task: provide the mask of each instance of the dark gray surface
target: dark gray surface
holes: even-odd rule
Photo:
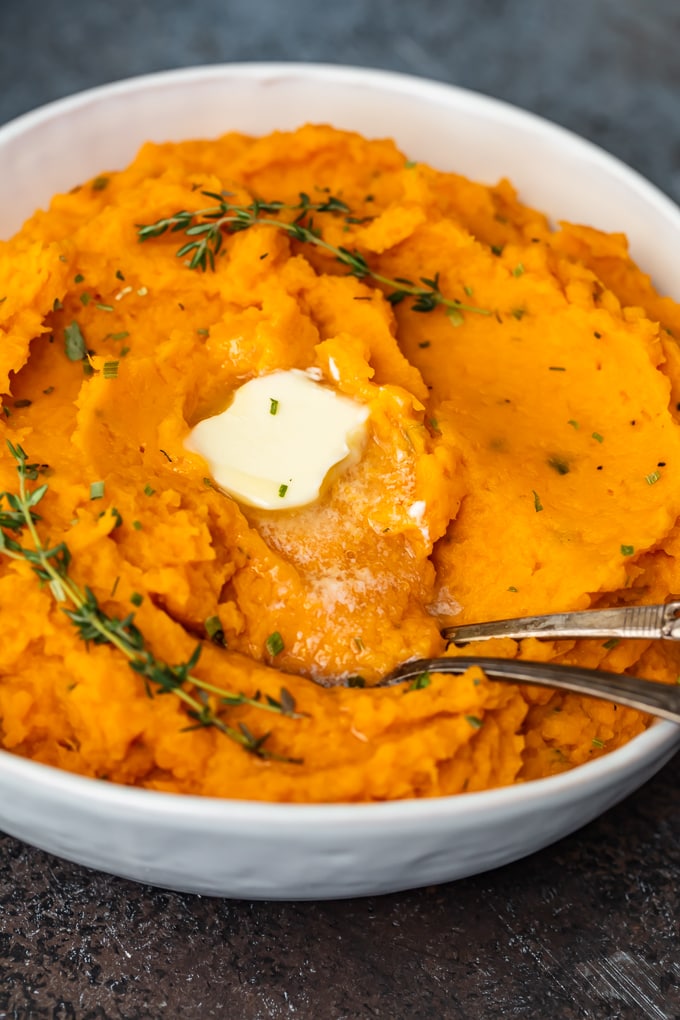
[[[151,890],[64,863],[0,836],[0,1018],[188,1018],[351,1020],[355,1018],[530,1018],[637,1020],[680,1019],[680,813],[677,793],[680,763],[678,758],[641,792],[558,846],[502,870],[452,885],[379,899],[327,904],[255,904],[224,902]],[[565,125],[605,146],[680,200],[680,0],[438,0],[344,0],[334,6],[314,0],[216,0],[100,3],[0,0],[0,122],[54,98],[97,84],[161,68],[237,60],[315,60],[384,67],[445,80],[507,99]]]

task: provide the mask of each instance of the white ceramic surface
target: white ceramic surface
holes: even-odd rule
[[[680,727],[662,722],[614,753],[562,775],[511,788],[449,798],[370,805],[274,805],[157,794],[80,778],[0,752],[0,827],[8,833],[65,858],[132,879],[181,890],[232,897],[286,899],[332,898],[386,892],[464,877],[522,857],[575,830],[637,788],[669,759],[680,743]],[[452,87],[384,72],[316,65],[267,65],[249,64],[166,72],[96,89],[50,105],[0,128],[0,236],[9,236],[37,206],[95,173],[125,166],[143,141],[207,137],[232,129],[258,134],[311,121],[327,122],[375,137],[392,136],[409,156],[490,182],[507,175],[519,188],[522,198],[555,217],[628,232],[634,254],[662,290],[680,299],[675,257],[680,245],[680,211],[656,189],[618,161],[562,129],[502,103]]]

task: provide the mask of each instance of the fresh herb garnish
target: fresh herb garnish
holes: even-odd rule
[[[226,646],[225,636],[219,616],[213,615],[205,620],[204,625],[207,634],[211,641],[222,646]]]
[[[270,408],[269,413],[272,415],[276,415],[278,411],[279,403],[278,399],[270,398]]]
[[[597,432],[593,432],[592,434],[592,438],[599,443],[601,443],[604,441],[604,437],[599,433]]]
[[[87,350],[86,343],[78,323],[74,320],[64,330],[65,352],[69,360],[76,362],[81,361],[87,358]]]
[[[284,648],[284,642],[281,635],[277,630],[268,636],[265,642],[265,646],[268,653],[273,657],[281,653]]]
[[[110,361],[104,363],[103,370],[103,375],[105,379],[112,379],[116,378],[118,374],[119,361]]]
[[[661,478],[661,471],[655,470],[649,474],[645,476],[645,480],[649,486],[656,484]],[[18,406],[16,402],[14,406]]]
[[[472,728],[476,730],[482,728],[483,722],[479,717],[472,715],[465,715],[465,719]]]
[[[158,658],[149,648],[131,613],[122,619],[108,614],[100,605],[93,591],[87,586],[81,588],[70,575],[71,553],[65,541],[53,546],[45,546],[37,529],[38,515],[35,511],[48,489],[47,483],[30,490],[26,483],[38,477],[40,465],[30,464],[22,447],[7,443],[16,464],[19,480],[18,493],[0,492],[0,553],[11,559],[30,563],[39,581],[47,585],[56,601],[67,604],[62,609],[86,644],[113,646],[127,658],[131,669],[142,678],[149,696],[172,693],[183,702],[193,723],[188,729],[199,727],[214,727],[247,751],[261,758],[290,763],[300,763],[299,759],[286,758],[264,747],[269,735],[254,736],[243,723],[236,729],[227,724],[209,702],[209,696],[214,696],[220,705],[245,705],[299,719],[292,696],[288,695],[279,703],[271,699],[264,701],[217,687],[193,674],[201,653],[200,643],[186,662],[172,665]],[[29,545],[22,545],[21,537],[28,536]]]
[[[626,545],[622,544],[620,547],[621,556],[622,555],[626,557],[633,555],[635,551],[634,546],[630,545]]]
[[[90,484],[90,499],[93,500],[103,498],[105,491],[105,481],[97,481]]]
[[[189,256],[187,264],[190,269],[215,269],[215,259],[222,249],[225,233],[232,234],[260,225],[277,228],[296,241],[313,245],[329,252],[358,279],[370,279],[388,288],[387,299],[393,306],[408,298],[413,298],[411,309],[417,312],[429,312],[439,306],[443,307],[454,325],[461,324],[463,311],[488,316],[491,310],[470,305],[444,295],[439,287],[439,273],[432,278],[421,277],[418,283],[406,278],[390,279],[372,269],[362,254],[341,246],[335,246],[324,240],[312,217],[312,213],[348,214],[350,210],[341,200],[331,197],[321,203],[313,203],[306,194],[300,192],[300,202],[292,205],[277,201],[254,200],[249,205],[241,206],[229,203],[224,195],[203,191],[203,195],[216,201],[217,205],[192,211],[183,210],[150,224],[137,225],[139,240],[143,242],[169,232],[183,232],[190,240],[176,251],[177,258]],[[297,214],[293,221],[274,218],[266,214],[278,214],[287,210]]]
[[[429,672],[423,672],[415,677],[411,682],[405,692],[405,693],[418,690],[424,689],[430,686],[431,682],[431,676]]]
[[[288,490],[288,485],[286,484],[282,484],[279,486],[278,493],[279,497],[281,498],[285,497],[286,494]]]
[[[532,490],[533,495],[534,499],[534,506],[535,512],[540,512],[544,509],[539,496],[535,490]]]

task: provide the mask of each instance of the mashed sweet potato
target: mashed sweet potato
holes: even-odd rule
[[[641,713],[594,700],[491,682],[475,669],[459,679],[431,676],[412,689],[371,690],[371,683],[404,659],[444,653],[443,624],[634,602],[661,602],[680,591],[680,356],[680,307],[658,294],[628,255],[625,238],[567,224],[553,231],[544,216],[522,205],[508,181],[491,188],[408,161],[394,145],[316,125],[259,139],[230,134],[215,141],[145,146],[129,169],[96,178],[55,199],[0,248],[0,372],[3,440],[23,446],[47,487],[36,526],[47,544],[67,544],[71,575],[110,619],[129,614],[158,660],[180,665],[202,645],[194,675],[221,688],[279,701],[284,687],[301,718],[209,701],[229,725],[266,738],[269,760],[247,752],[214,727],[194,727],[180,698],[149,689],[115,646],[85,642],[51,590],[22,558],[0,557],[0,739],[7,750],[75,772],[153,789],[275,801],[357,801],[440,795],[510,784],[572,767],[625,743],[648,724]],[[290,367],[305,370],[370,408],[369,438],[360,461],[333,477],[319,502],[301,509],[267,513],[240,506],[213,485],[204,462],[184,447],[190,428],[226,406],[236,386],[254,376]],[[288,208],[266,213],[267,222],[225,236],[213,270],[192,269],[176,253],[188,236],[171,230],[140,243],[139,226],[215,204],[206,191],[246,208],[255,199],[294,206],[337,198],[343,207],[313,214],[312,225],[331,249],[293,238],[275,223],[296,217]],[[647,642],[500,642],[464,650],[601,667],[674,682],[680,670],[677,651]],[[448,315],[441,305],[419,311],[388,282],[432,280],[441,293],[480,310]],[[17,492],[17,463],[2,442],[0,491]],[[332,249],[360,254],[374,275],[351,275]]]

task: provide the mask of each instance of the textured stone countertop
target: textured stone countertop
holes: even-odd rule
[[[88,871],[0,835],[0,1020],[126,1018],[301,1020],[555,1018],[559,1020],[673,1020],[680,1017],[680,759],[676,758],[645,788],[579,832],[529,859],[475,878],[421,891],[355,901],[295,904],[222,901],[160,891]],[[507,99],[585,135],[630,163],[680,202],[680,0],[423,0],[346,0],[334,6],[309,0],[214,0],[99,3],[3,0],[0,40],[0,123],[37,105],[92,85],[161,68],[238,60],[312,60],[385,67],[445,80]]]

